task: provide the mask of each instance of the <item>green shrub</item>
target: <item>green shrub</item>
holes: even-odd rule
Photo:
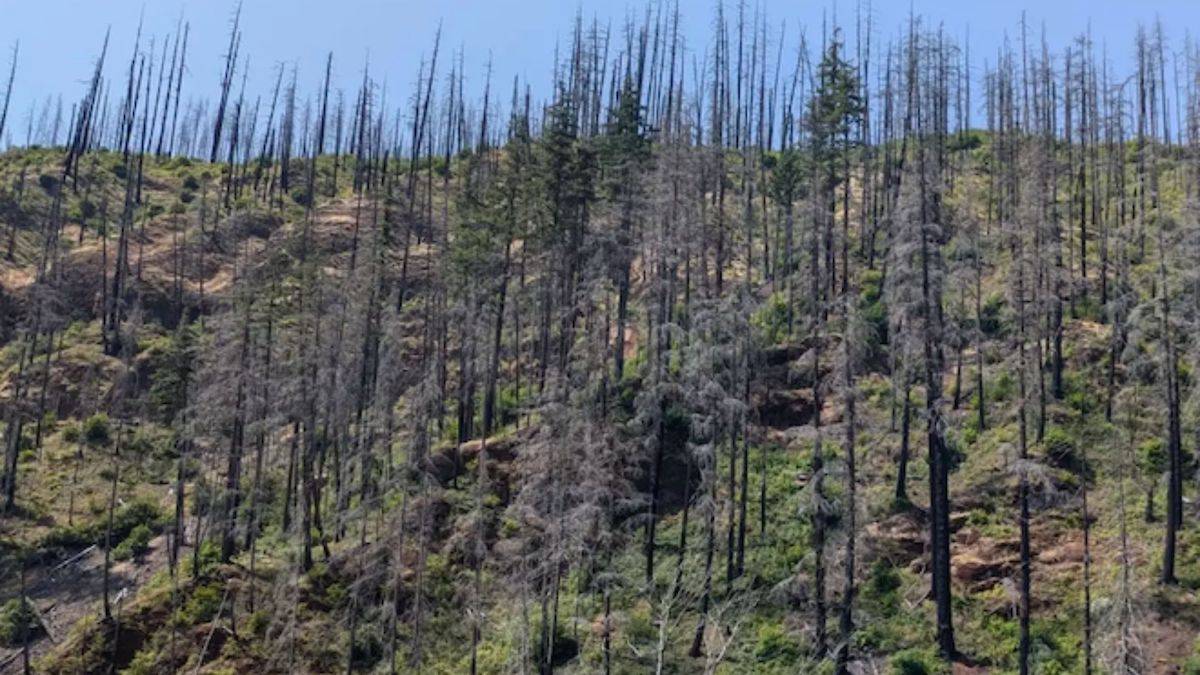
[[[1084,391],[1072,391],[1067,394],[1066,399],[1069,406],[1079,412],[1085,414],[1093,412],[1097,406],[1095,397]]]
[[[98,209],[95,203],[90,200],[85,198],[79,204],[79,215],[81,219],[91,219],[97,214]]]
[[[1077,295],[1074,299],[1074,303],[1075,315],[1080,318],[1095,321],[1101,321],[1103,316],[1104,307],[1100,304],[1098,296],[1087,294],[1081,297]]]
[[[956,471],[966,461],[967,457],[962,440],[957,434],[948,434],[943,438],[946,456],[948,460],[949,468],[951,472]]]
[[[117,560],[125,560],[141,556],[148,550],[149,541],[153,538],[153,531],[145,524],[137,524],[130,532],[113,550],[113,557]]]
[[[308,189],[304,187],[299,187],[292,190],[290,196],[295,203],[302,206],[309,206],[311,201]]]
[[[1075,471],[1084,469],[1082,460],[1078,453],[1075,441],[1067,431],[1057,426],[1051,426],[1044,432],[1043,445],[1048,463],[1059,468]]]
[[[961,428],[960,439],[963,444],[967,446],[972,446],[978,441],[979,431],[977,425],[966,425]]]
[[[74,551],[96,543],[93,529],[77,526],[61,526],[50,529],[39,542],[37,547],[45,555],[51,558],[56,557],[70,551]]]
[[[511,648],[506,644],[501,642],[484,640],[478,645],[477,656],[477,672],[490,673],[506,672],[513,657]],[[460,673],[466,668],[464,663],[464,668],[459,670]]]
[[[78,443],[81,437],[81,426],[78,424],[69,424],[62,430],[62,438],[64,442],[72,444]]]
[[[220,562],[220,550],[217,544],[210,540],[206,540],[200,544],[199,555],[194,558],[189,556],[185,562],[185,570],[187,574],[193,574],[193,565],[197,560],[199,564],[199,569],[195,574],[204,574]]]
[[[176,613],[176,620],[179,625],[186,626],[196,625],[207,622],[215,617],[221,606],[222,596],[220,589],[213,585],[204,585],[196,588],[186,602]]]
[[[160,653],[156,649],[150,648],[143,648],[136,653],[133,658],[125,669],[120,672],[124,675],[152,675],[162,670],[159,666]]]
[[[788,336],[788,308],[785,293],[777,292],[772,294],[754,314],[751,321],[769,343],[774,344],[784,341]]]
[[[902,584],[900,577],[895,567],[882,558],[876,560],[872,566],[866,583],[863,588],[864,600],[871,601],[878,604],[881,610],[886,614],[893,614],[900,606],[900,600],[898,592]]]
[[[38,543],[37,547],[45,558],[52,559],[77,551],[91,545],[104,545],[107,532],[107,518],[98,518],[94,522],[84,525],[57,527],[50,530]],[[120,508],[113,515],[112,542],[124,542],[139,525],[152,534],[162,529],[165,517],[157,505],[151,502],[138,499]]]
[[[1000,336],[1004,327],[1001,316],[1003,306],[1005,302],[1002,293],[993,293],[987,297],[980,309],[980,328],[983,333],[990,338],[995,338]]]
[[[1002,372],[990,382],[988,389],[988,397],[991,402],[997,402],[1008,401],[1014,396],[1016,388],[1016,382],[1010,373],[1006,372]]]
[[[359,625],[355,633],[354,640],[351,646],[351,661],[355,669],[368,671],[383,658],[385,641],[383,634],[375,624]]]
[[[130,453],[135,457],[144,457],[152,455],[157,448],[156,440],[146,428],[137,428],[133,434],[126,439],[122,447],[122,453]]]
[[[881,347],[889,341],[888,324],[888,310],[882,290],[884,281],[882,273],[877,270],[865,270],[859,280],[861,290],[859,299],[860,317],[864,324],[869,351],[869,359],[878,360],[884,356]]]
[[[113,540],[122,541],[126,538],[139,526],[145,526],[152,532],[161,529],[164,517],[160,508],[156,504],[142,499],[131,502],[120,509],[114,514],[113,529]],[[100,534],[103,535],[103,527]]]
[[[347,580],[340,577],[327,565],[322,563],[316,563],[309,572],[307,579],[312,597],[330,607],[338,607],[343,605],[349,596]],[[430,561],[436,558],[435,553],[426,557],[426,569],[428,578],[432,578]]]
[[[19,599],[15,598],[0,606],[0,643],[8,647],[16,647],[22,645],[26,637],[31,637],[40,627],[31,609]]]
[[[1167,455],[1165,443],[1161,437],[1155,437],[1146,440],[1139,445],[1137,455],[1137,463],[1142,472],[1154,481],[1167,470]]]
[[[246,621],[246,627],[250,634],[257,636],[264,636],[271,622],[271,615],[267,612],[260,610],[251,614]]]
[[[97,446],[108,446],[111,442],[111,431],[108,416],[103,413],[98,413],[88,418],[84,423],[83,428],[84,438],[90,445]]]
[[[783,659],[793,661],[800,656],[800,649],[796,642],[788,636],[783,626],[778,623],[767,623],[759,626],[755,648],[755,656],[761,662]]]
[[[890,674],[895,675],[933,675],[940,671],[936,657],[928,651],[916,649],[906,649],[893,655],[890,662]]]
[[[1001,616],[985,615],[979,627],[980,636],[978,657],[1002,665],[1012,666],[1019,647],[1019,628],[1017,622]]]
[[[629,610],[626,631],[630,640],[635,644],[654,640],[657,635],[657,629],[648,605],[642,603]]]

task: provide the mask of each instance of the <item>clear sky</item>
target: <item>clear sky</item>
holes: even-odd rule
[[[368,55],[374,72],[406,96],[413,82],[421,55],[429,50],[438,21],[444,21],[444,47],[464,50],[468,88],[480,86],[489,54],[494,58],[496,81],[508,84],[516,74],[548,90],[555,43],[568,36],[576,11],[619,25],[627,14],[644,12],[645,2],[533,0],[243,0],[244,54],[250,57],[250,90],[269,89],[277,62],[296,63],[303,90],[310,91],[319,84],[326,52],[335,52],[335,76],[342,87],[353,89]],[[189,73],[184,94],[214,96],[220,79],[222,58],[235,0],[0,0],[0,68],[7,68],[7,48],[19,39],[21,52],[10,120],[23,130],[31,102],[61,93],[68,105],[81,95],[108,25],[112,27],[112,56],[107,74],[117,77],[131,50],[140,13],[145,12],[145,36],[170,33],[181,14],[191,25]],[[1182,49],[1189,28],[1200,30],[1200,0],[912,0],[913,10],[961,37],[969,30],[974,64],[994,53],[1006,35],[1017,37],[1022,8],[1034,32],[1044,26],[1052,47],[1060,50],[1073,37],[1091,28],[1096,45],[1106,44],[1114,65],[1123,70],[1130,66],[1135,26],[1161,18],[1174,49]],[[853,26],[855,5],[852,1],[758,0],[767,10],[771,26],[787,21],[787,33],[794,39],[802,24],[810,35],[819,35],[822,14],[837,11],[843,25]],[[680,0],[689,44],[700,50],[708,42],[715,1]],[[909,1],[874,0],[876,44],[898,34],[909,11]]]

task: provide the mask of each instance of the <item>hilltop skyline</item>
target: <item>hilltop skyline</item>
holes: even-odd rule
[[[542,0],[457,0],[401,6],[375,0],[350,0],[332,5],[314,0],[249,0],[241,3],[242,53],[250,58],[239,63],[239,79],[245,73],[248,97],[269,96],[279,64],[296,69],[301,96],[313,93],[322,84],[326,55],[334,53],[333,87],[350,93],[359,85],[364,65],[369,62],[373,79],[391,90],[397,102],[412,89],[422,59],[432,53],[432,38],[440,23],[443,30],[441,77],[447,77],[451,63],[461,57],[468,101],[481,98],[490,58],[493,84],[508,92],[514,76],[530,87],[537,102],[551,97],[552,58],[557,45],[568,43],[577,14],[588,24],[594,19],[619,37],[627,16],[640,23],[646,11],[671,10],[668,1],[646,5],[585,0],[576,4]],[[116,0],[78,5],[60,0],[39,3],[9,2],[0,32],[0,69],[7,69],[13,46],[20,42],[19,60],[6,133],[0,143],[23,144],[29,124],[48,100],[61,96],[67,110],[85,88],[108,28],[112,30],[106,76],[117,81],[142,19],[142,52],[148,52],[153,38],[158,59],[166,36],[175,33],[179,21],[191,25],[183,97],[208,98],[219,86],[230,25],[239,3],[232,0],[199,4],[167,0],[148,6],[136,0]],[[913,12],[928,25],[940,25],[947,34],[971,49],[972,87],[976,87],[985,62],[992,65],[1005,38],[1019,47],[1021,12],[1025,10],[1030,42],[1039,42],[1043,28],[1055,59],[1074,38],[1090,30],[1098,58],[1104,49],[1116,72],[1128,72],[1135,51],[1130,28],[1140,23],[1150,29],[1160,18],[1170,48],[1178,52],[1185,46],[1187,26],[1200,25],[1200,3],[1167,0],[1152,7],[1113,0],[1056,2],[1023,6],[999,0],[965,3],[942,0],[921,0],[911,3]],[[744,4],[748,22],[760,8],[765,11],[772,59],[784,31],[783,62],[791,62],[803,29],[812,55],[819,51],[822,22],[837,20],[852,45],[857,37],[858,6],[852,2],[788,3],[770,0]],[[690,58],[699,60],[711,51],[711,17],[716,3],[680,2],[681,28]],[[871,9],[873,51],[896,41],[907,22],[909,6],[876,1]],[[977,126],[983,122],[981,103],[973,106],[972,123]],[[730,1],[725,7],[733,21],[739,4]],[[55,24],[53,32],[38,27]]]

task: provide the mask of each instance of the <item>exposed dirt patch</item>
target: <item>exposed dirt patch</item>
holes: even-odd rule
[[[810,423],[816,411],[812,389],[771,389],[758,395],[754,403],[762,424],[773,429],[788,429]]]
[[[905,566],[921,559],[926,553],[927,537],[924,524],[915,512],[910,511],[893,515],[881,521],[869,523],[865,528],[868,551],[874,555],[882,558],[895,565]]]
[[[30,645],[32,659],[39,658],[63,641],[76,622],[89,615],[99,616],[102,611],[104,568],[104,551],[97,547],[92,547],[66,560],[31,571],[27,579],[27,596],[40,614],[45,630]],[[151,540],[145,553],[140,558],[114,563],[110,569],[110,601],[115,611],[119,605],[130,602],[138,589],[168,564],[168,536],[161,535]],[[0,674],[20,672],[21,662],[18,650],[0,650],[0,668]],[[5,585],[5,596],[16,593],[17,589]]]
[[[1144,657],[1148,672],[1158,675],[1174,675],[1182,672],[1182,663],[1193,653],[1200,627],[1191,623],[1177,619],[1154,616],[1148,618],[1142,626],[1142,645],[1145,651]]]

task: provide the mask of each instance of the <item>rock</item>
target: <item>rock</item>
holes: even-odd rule
[[[518,539],[510,539],[500,538],[493,546],[493,552],[496,557],[502,560],[509,560],[516,559],[526,554],[523,542]]]
[[[964,545],[956,545],[951,554],[951,575],[957,581],[979,587],[991,586],[998,580],[1010,575],[1020,559],[1008,551],[1006,543],[987,538],[979,537],[969,549]]]
[[[431,496],[413,498],[410,502],[410,511],[407,515],[408,521],[408,526],[414,529],[421,527],[427,528],[431,540],[438,540],[446,536],[446,531],[452,509],[450,503],[440,495],[429,495]]]
[[[910,514],[896,514],[880,522],[867,524],[868,545],[880,556],[895,561],[913,560],[918,559],[925,553],[925,532]]]
[[[772,429],[765,429],[764,439],[767,444],[773,446],[783,447],[788,445],[790,441],[788,430]]]
[[[1038,562],[1046,564],[1071,564],[1075,563],[1082,564],[1084,557],[1084,548],[1081,541],[1067,541],[1057,546],[1041,551],[1037,556]]]
[[[827,401],[823,406],[820,415],[821,425],[827,426],[843,422],[843,411],[840,405],[836,405],[831,401]]]
[[[593,636],[598,639],[602,639],[606,633],[610,633],[616,629],[616,616],[610,616],[606,626],[605,617],[603,613],[595,615],[590,623],[590,630]]]
[[[791,390],[773,389],[766,392],[757,403],[758,413],[763,424],[769,428],[784,429],[804,425],[810,423],[815,411],[815,404],[812,389],[797,389]]]
[[[526,439],[527,434],[511,434],[502,436],[494,436],[486,440],[487,458],[489,462],[510,462],[515,459],[517,446]],[[485,441],[477,438],[463,443],[459,446],[460,457],[464,463],[474,460],[484,446]]]
[[[953,556],[951,561],[952,575],[956,581],[967,583],[976,583],[985,579],[1002,575],[1003,567],[1000,563],[986,561],[974,553],[970,552],[965,552]]]
[[[775,345],[766,348],[761,352],[762,361],[765,366],[781,366],[786,365],[790,362],[795,360],[802,355],[804,349],[803,345],[793,344]]]
[[[240,240],[249,237],[255,237],[261,239],[268,239],[273,232],[283,226],[283,220],[281,216],[275,214],[258,211],[235,211],[227,220],[226,226],[231,234]]]
[[[780,437],[784,444],[793,450],[810,450],[817,436],[817,428],[811,424],[789,428],[782,431]],[[821,427],[821,433],[826,442],[835,441],[844,435],[843,425],[839,423]]]
[[[980,540],[980,533],[976,529],[969,527],[964,527],[955,533],[955,542],[960,545],[965,546],[972,546]]]
[[[435,478],[438,482],[444,486],[454,479],[458,472],[458,468],[454,459],[446,454],[437,453],[426,456],[420,463],[421,469]]]

